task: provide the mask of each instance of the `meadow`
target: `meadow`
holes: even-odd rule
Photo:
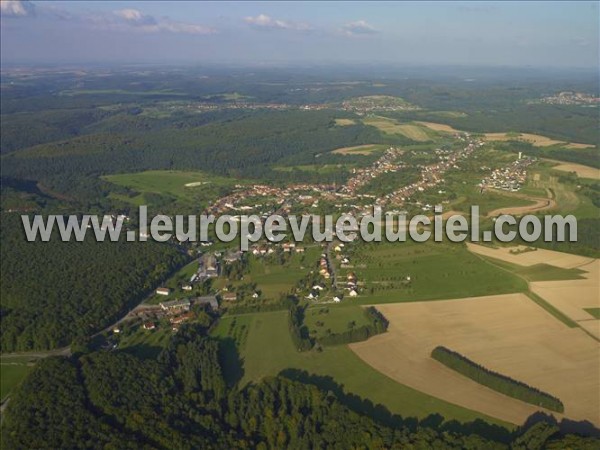
[[[118,174],[103,176],[104,180],[132,190],[134,194],[128,197],[123,195],[119,196],[119,200],[124,200],[135,205],[152,203],[153,196],[161,196],[184,203],[195,204],[198,209],[232,189],[235,184],[244,184],[244,181],[214,175],[197,171],[179,171],[154,170],[135,173]]]
[[[0,401],[4,402],[4,401],[14,388],[20,384],[23,379],[27,376],[33,367],[34,366],[24,361],[19,362],[12,359],[9,361],[2,361],[0,364]]]
[[[390,118],[379,116],[371,116],[363,120],[364,125],[373,126],[385,134],[390,135],[401,135],[417,142],[425,142],[434,140],[439,137],[436,132],[416,122],[402,123]]]
[[[509,424],[438,399],[398,383],[372,368],[355,355],[347,346],[328,347],[321,352],[313,351],[300,353],[293,346],[288,327],[287,311],[249,314],[223,317],[213,332],[213,336],[221,338],[224,343],[223,361],[229,372],[237,375],[238,379],[229,381],[237,381],[240,387],[280,373],[289,374],[297,374],[301,371],[312,376],[313,382],[325,389],[335,384],[343,390],[344,397],[359,411],[374,411],[378,403],[394,414],[398,414],[405,418],[412,417],[423,419],[432,414],[441,414],[445,420],[456,420],[462,422],[484,419],[490,423],[511,427]]]
[[[309,330],[310,335],[318,340],[321,337],[327,336],[329,334],[343,333],[351,328],[357,328],[370,323],[366,316],[363,308],[355,305],[350,305],[344,303],[337,305],[330,304],[320,305],[312,305],[305,310],[303,323]]]
[[[441,299],[450,297],[455,298],[527,291],[527,285],[524,280],[508,272],[500,271],[490,264],[482,264],[480,259],[471,253],[462,245],[439,243],[416,243],[408,241],[400,243],[391,243],[357,244],[352,251],[352,261],[356,261],[353,268],[339,269],[341,279],[349,272],[354,272],[358,278],[361,295],[357,298],[345,300],[354,304],[371,304]]]

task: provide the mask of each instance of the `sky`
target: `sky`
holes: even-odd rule
[[[352,64],[432,65],[597,68],[599,64],[599,2],[449,2],[277,2],[107,1],[103,2],[0,0],[1,63],[6,64],[166,63],[199,64],[216,63],[241,65]]]

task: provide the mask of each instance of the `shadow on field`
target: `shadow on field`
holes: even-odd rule
[[[229,337],[224,338],[218,338],[219,344],[219,360],[222,368],[226,383],[228,387],[233,387],[242,379],[244,374],[243,361],[239,354],[235,340]]]
[[[441,432],[447,431],[469,435],[476,435],[499,442],[507,443],[511,441],[513,434],[505,428],[500,426],[491,424],[479,419],[472,422],[462,423],[455,420],[447,421],[439,414],[432,414],[419,421],[417,418],[404,418],[397,414],[393,414],[383,405],[377,404],[353,394],[344,392],[343,385],[337,384],[332,377],[315,375],[303,370],[293,369],[285,369],[278,375],[294,381],[312,385],[329,395],[335,396],[338,401],[355,412],[369,416],[382,425],[390,427],[406,427],[413,431],[420,427],[434,429]]]

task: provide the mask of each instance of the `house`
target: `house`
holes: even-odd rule
[[[296,253],[303,253],[305,252],[305,248],[303,247],[296,247],[296,250],[295,248]]]
[[[320,291],[324,289],[325,288],[319,285],[314,285],[313,287],[312,285],[312,290],[318,290]]]
[[[252,298],[259,298],[260,294],[257,292],[255,292],[252,294]]]
[[[176,325],[184,322],[191,319],[195,316],[193,312],[188,312],[175,317],[171,317],[170,322],[171,324]]]
[[[312,291],[306,298],[310,299],[314,299],[317,298],[313,295]]]
[[[216,296],[212,295],[210,296],[204,296],[198,297],[193,300],[194,304],[203,305],[209,305],[213,311],[214,311],[218,310],[219,306]]]
[[[348,264],[350,261],[348,257],[344,257],[341,261],[342,264]]]
[[[221,294],[221,299],[226,302],[232,302],[237,301],[237,294],[232,292],[229,292],[222,295]]]
[[[119,327],[114,327],[112,330],[113,333],[115,334],[119,334],[121,330],[120,329]]]
[[[156,326],[154,322],[146,322],[148,323],[144,323],[143,328],[146,330],[153,330],[157,327]]]
[[[223,260],[227,263],[233,263],[240,260],[242,256],[242,252],[240,251],[228,251],[224,257],[223,256]]]
[[[156,289],[155,293],[158,295],[162,295],[166,296],[170,295],[172,289],[164,287],[160,287]]]
[[[190,291],[192,290],[192,286],[188,284],[182,286],[182,290],[186,291]]]
[[[354,297],[358,296],[358,292],[354,289],[351,289],[349,293],[349,296]]]
[[[172,314],[184,311],[189,311],[191,304],[189,299],[183,299],[181,300],[176,300],[165,302],[160,302],[160,306],[163,311],[167,311],[170,314]]]
[[[295,243],[283,243],[282,246],[284,252],[291,252],[296,247]]]
[[[341,298],[337,296],[336,295],[333,299],[334,302],[337,303],[341,302]]]

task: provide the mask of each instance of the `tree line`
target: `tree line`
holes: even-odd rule
[[[546,408],[560,413],[564,412],[564,405],[559,399],[552,395],[530,386],[520,381],[511,378],[488,369],[474,362],[462,355],[443,346],[438,346],[431,352],[431,357],[452,369],[473,380],[498,392],[525,402]]]

